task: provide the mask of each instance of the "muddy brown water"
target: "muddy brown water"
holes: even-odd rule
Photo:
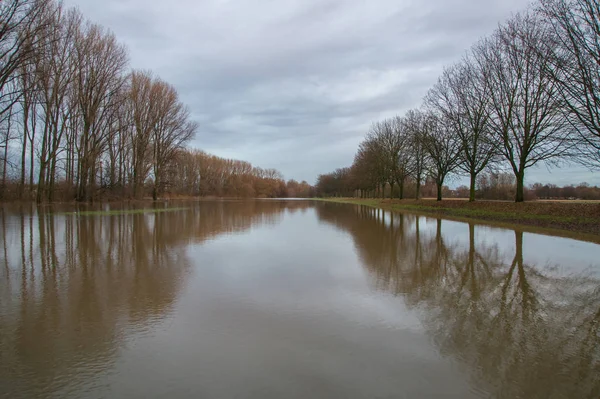
[[[170,212],[77,215],[69,205],[38,208],[28,205],[0,206],[0,398],[508,398],[600,398],[600,245],[575,240],[378,210],[359,206],[305,201],[261,201],[198,202],[145,205],[150,208],[178,207]],[[133,210],[127,205],[100,205],[100,210]]]

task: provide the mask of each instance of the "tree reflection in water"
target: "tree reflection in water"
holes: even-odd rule
[[[198,202],[187,204],[187,209],[158,213],[79,216],[63,213],[72,209],[68,207],[36,208],[30,205],[0,207],[0,242],[0,358],[0,396],[14,397],[15,393],[25,393],[26,397],[55,395],[66,396],[81,391],[81,385],[101,384],[99,377],[103,371],[109,370],[120,348],[137,334],[147,333],[169,317],[190,265],[186,249],[189,244],[199,244],[223,234],[242,232],[257,224],[272,224],[281,219],[284,213],[307,208],[307,203],[257,202]],[[117,204],[109,207],[130,209],[136,206]],[[150,207],[165,207],[162,203]]]
[[[317,207],[321,219],[351,233],[358,253],[364,265],[374,278],[376,287],[402,296],[408,305],[419,310],[424,325],[443,355],[453,357],[469,370],[473,384],[486,393],[499,398],[600,398],[600,279],[593,269],[561,275],[556,268],[527,263],[524,259],[524,232],[514,231],[514,250],[477,240],[478,225],[468,224],[468,241],[463,242],[441,229],[445,221],[398,213],[391,213],[366,207],[334,206]],[[436,228],[429,228],[433,220]],[[555,265],[564,268],[570,265]]]

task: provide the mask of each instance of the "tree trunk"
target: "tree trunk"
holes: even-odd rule
[[[89,188],[87,191],[87,196],[86,200],[89,202],[93,203],[94,201],[96,189],[97,181],[96,182],[97,169],[96,171],[97,167],[96,161],[95,159],[90,168],[89,184]]]
[[[519,203],[520,202],[524,202],[524,174],[522,171],[515,174],[516,180],[516,191],[515,202]]]
[[[7,173],[6,168],[7,170],[8,146],[8,138],[5,144],[4,149],[3,162],[2,183],[1,187],[2,189],[2,193],[0,193],[0,198],[2,198],[4,193],[6,189],[6,177]]]
[[[436,182],[437,190],[437,201],[441,201],[442,199],[442,188],[443,182],[439,181],[441,182]]]
[[[417,177],[416,182],[416,191],[415,198],[417,201],[420,197],[421,180],[420,177]]]
[[[24,196],[24,192],[26,173],[26,162],[27,142],[29,133],[28,132],[28,106],[24,105],[23,108],[23,139],[21,157],[21,167],[20,188],[19,196],[22,200]]]
[[[476,174],[472,173],[471,172],[470,181],[470,185],[469,202],[474,202],[475,200],[475,196],[476,178]]]
[[[404,180],[400,180],[399,182],[398,180],[399,192],[399,198],[401,201],[404,197]]]
[[[48,188],[48,192],[47,197],[49,202],[52,202],[54,199],[55,182],[56,168],[56,158],[54,157],[51,162],[49,170]]]

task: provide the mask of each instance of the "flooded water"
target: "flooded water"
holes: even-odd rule
[[[363,207],[303,201],[264,201],[248,202],[200,202],[154,205],[155,211],[177,206],[169,212],[76,214],[68,207],[6,206],[0,210],[0,397],[5,398],[570,398],[600,398],[600,245],[562,238],[375,210]],[[117,209],[123,205],[102,206],[102,210]]]

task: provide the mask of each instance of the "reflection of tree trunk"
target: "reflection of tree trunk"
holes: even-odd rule
[[[415,228],[415,254],[414,263],[415,265],[419,264],[420,257],[419,255],[421,247],[420,238],[420,217],[418,216],[416,217]]]
[[[20,228],[21,232],[20,236],[21,246],[21,297],[23,302],[26,303],[27,301],[27,270],[26,257],[25,234],[25,218],[24,211],[21,211],[20,220]]]
[[[44,274],[47,265],[46,258],[46,244],[45,219],[45,215],[41,208],[42,207],[38,207],[38,230],[39,236],[40,256],[42,271]]]
[[[54,225],[55,221],[55,217],[51,217],[51,218],[48,223],[49,232],[50,238],[50,253],[52,261],[51,263],[52,263],[53,270],[55,270],[58,263],[58,258],[56,254],[55,228]]]
[[[535,294],[532,290],[526,275],[523,262],[523,232],[519,231],[515,231],[515,255],[509,270],[506,276],[504,284],[502,288],[502,308],[507,311],[506,306],[513,302],[517,295],[521,297],[517,304],[521,305],[522,316],[527,319],[536,311],[536,299]],[[516,272],[517,282],[515,286],[516,291],[511,299],[508,298],[508,293],[515,270],[518,272]]]
[[[29,221],[29,250],[30,272],[30,279],[33,284],[35,277],[34,268],[33,257],[34,259],[33,252],[33,214],[34,210],[33,209],[33,205],[31,205]]]
[[[469,246],[467,262],[463,275],[461,284],[460,288],[461,292],[462,290],[469,280],[470,282],[470,289],[471,299],[476,300],[479,296],[479,290],[477,285],[475,267],[476,252],[475,245],[475,226],[473,223],[469,223]]]
[[[475,227],[473,223],[469,223],[469,250],[468,263],[470,268],[472,268],[474,263],[475,253]]]

